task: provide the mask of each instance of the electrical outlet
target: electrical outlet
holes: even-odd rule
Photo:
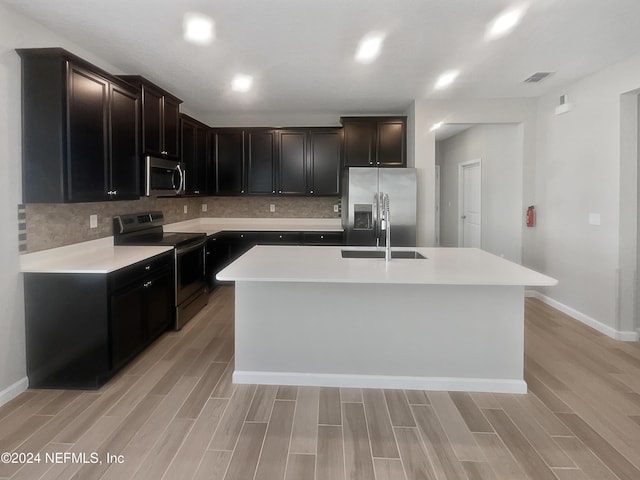
[[[188,206],[186,205],[185,204],[183,208],[183,212],[185,215],[188,211]]]
[[[89,220],[90,228],[97,228],[98,224],[98,218],[97,214],[91,214]]]
[[[205,203],[204,202],[201,206],[202,212],[207,212],[208,205]]]
[[[276,211],[276,207],[275,204],[270,204],[269,206],[269,210],[272,214],[273,213]]]
[[[334,213],[338,213],[339,211],[339,205],[334,203],[333,208]]]

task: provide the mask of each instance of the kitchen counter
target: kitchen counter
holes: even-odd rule
[[[388,263],[383,259],[341,258],[341,247],[312,247],[256,246],[218,274],[217,279],[235,281],[235,383],[475,391],[509,393],[527,393],[524,375],[524,285],[554,286],[557,280],[477,249],[415,248],[427,259],[393,259]]]
[[[311,232],[315,231],[330,232],[343,232],[340,218],[321,219],[315,218],[201,218],[165,225],[165,231],[205,233],[211,235],[224,231],[304,231]]]
[[[160,246],[113,246],[113,236],[100,239],[56,248],[38,252],[20,255],[21,272],[28,273],[109,273],[171,250],[174,247]]]
[[[99,239],[32,253],[20,255],[21,272],[58,273],[108,273],[144,260],[172,249],[166,246],[114,246],[112,236]],[[340,219],[275,218],[203,218],[164,225],[164,231],[204,233],[210,235],[223,231],[235,231],[239,230],[258,231],[342,231]]]
[[[388,263],[383,259],[341,258],[341,250],[376,250],[376,247],[314,247],[292,246],[256,246],[229,266],[218,273],[217,278],[223,281],[315,282],[330,283],[428,284],[451,285],[506,285],[551,286],[557,284],[557,280],[478,249],[450,248],[393,248],[393,251],[414,250],[424,255],[427,259],[394,259]]]

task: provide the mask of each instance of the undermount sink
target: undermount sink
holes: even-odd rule
[[[342,258],[385,258],[385,250],[342,250]],[[427,259],[422,254],[416,251],[392,251],[392,259]]]

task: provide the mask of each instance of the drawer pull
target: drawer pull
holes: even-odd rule
[[[152,281],[148,281],[143,284],[144,289],[145,288],[147,288],[151,286],[153,282]]]
[[[149,266],[151,265],[147,265],[146,267],[145,265],[145,270],[148,271],[149,271],[151,267]]]

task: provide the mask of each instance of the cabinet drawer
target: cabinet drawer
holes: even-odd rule
[[[303,232],[303,243],[306,245],[341,245],[343,242],[343,232]]]
[[[114,272],[109,275],[111,289],[115,290],[142,277],[153,273],[164,268],[172,268],[173,260],[173,252],[169,251],[121,269]]]
[[[301,242],[301,234],[298,232],[263,232],[260,236],[258,243],[261,244],[286,245],[299,245]]]

